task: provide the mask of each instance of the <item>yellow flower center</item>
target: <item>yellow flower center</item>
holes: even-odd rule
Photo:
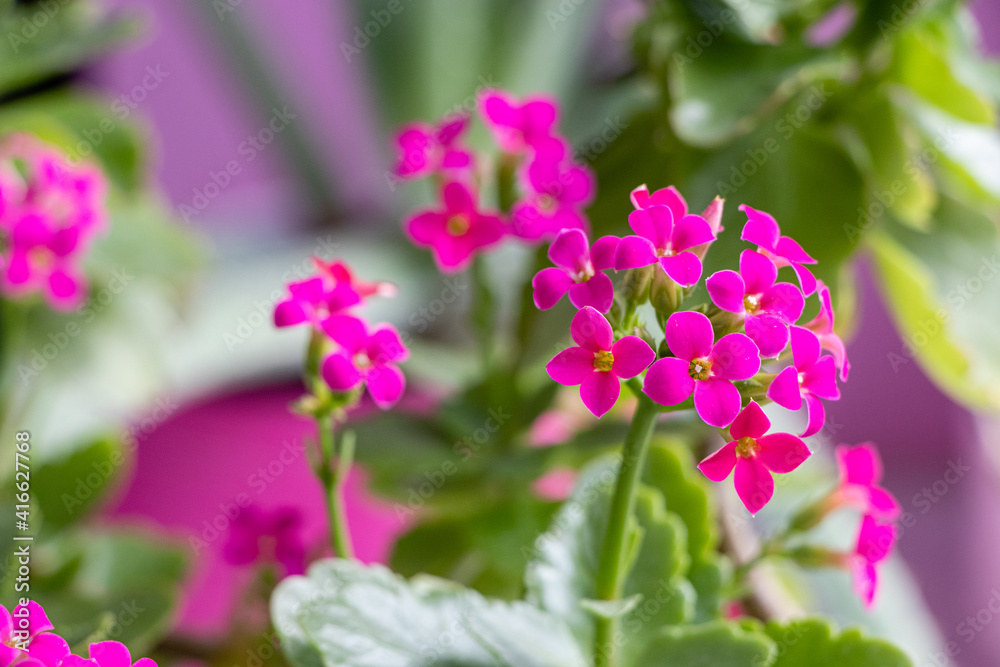
[[[755,439],[751,437],[742,437],[737,442],[736,452],[739,457],[748,458],[755,456],[757,448],[757,444]]]
[[[691,361],[689,365],[689,375],[696,380],[708,380],[711,376],[711,362],[706,358],[699,358]]]
[[[547,194],[540,194],[537,199],[537,208],[544,213],[549,214],[556,210],[556,202],[555,198]]]
[[[365,369],[371,366],[371,361],[368,355],[365,351],[361,351],[354,355],[353,360],[356,367],[360,369]]]
[[[747,313],[752,314],[756,312],[760,307],[760,295],[746,295],[743,300],[743,304]]]
[[[612,353],[610,351],[602,350],[595,353],[593,365],[596,370],[604,372],[607,372],[612,370],[614,358]]]
[[[469,231],[470,224],[466,216],[458,214],[453,216],[448,219],[446,228],[448,233],[453,236],[463,236]]]

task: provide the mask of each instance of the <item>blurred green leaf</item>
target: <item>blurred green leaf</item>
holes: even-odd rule
[[[61,528],[84,517],[103,500],[125,461],[125,456],[121,443],[116,439],[104,436],[76,450],[69,456],[61,460],[47,463],[39,468],[32,483],[32,496],[37,501],[42,512],[47,530]]]
[[[731,623],[716,622],[704,625],[666,628],[653,638],[642,655],[634,664],[638,667],[672,667],[676,665],[732,666],[741,665],[766,667],[772,665],[771,661],[776,652],[774,645],[766,636],[748,632]]]
[[[773,622],[766,625],[766,633],[778,645],[777,660],[768,664],[772,667],[840,667],[846,665],[861,667],[912,667],[912,663],[903,652],[882,640],[866,637],[857,629],[849,629],[835,636],[830,626],[824,621],[815,618],[783,624]]]

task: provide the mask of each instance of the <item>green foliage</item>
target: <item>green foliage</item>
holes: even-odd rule
[[[106,496],[109,488],[125,460],[125,456],[120,442],[113,438],[101,438],[73,452],[62,460],[50,462],[38,468],[32,487],[32,494],[37,500],[47,530],[56,530],[64,527],[86,515]]]
[[[849,629],[838,635],[834,634],[830,626],[824,621],[813,619],[785,623],[767,623],[766,634],[777,644],[777,660],[768,664],[772,667],[838,667],[842,665],[867,665],[882,667],[909,667],[913,664],[900,650],[881,640],[865,637],[859,630]]]

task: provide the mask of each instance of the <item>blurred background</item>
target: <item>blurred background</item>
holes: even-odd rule
[[[727,198],[727,226],[737,227],[739,202],[773,212],[786,232],[821,261],[819,274],[835,291],[853,368],[841,401],[828,407],[829,425],[811,444],[828,458],[835,443],[878,442],[885,460],[886,482],[905,509],[899,552],[877,611],[868,616],[850,602],[846,577],[820,579],[814,600],[846,622],[861,622],[905,647],[918,665],[996,666],[1000,659],[1000,491],[1000,286],[990,281],[1000,269],[996,228],[1000,188],[1000,66],[984,57],[1000,54],[1000,1],[902,0],[898,3],[586,0],[362,0],[258,2],[220,0],[12,3],[10,17],[0,68],[0,127],[24,129],[64,121],[77,135],[66,143],[119,165],[120,217],[146,221],[106,245],[107,265],[139,276],[108,297],[108,312],[49,358],[29,381],[11,377],[5,400],[27,406],[9,429],[29,428],[54,470],[70,456],[96,456],[115,439],[126,461],[87,498],[111,548],[122,525],[174,538],[171,548],[156,551],[165,592],[184,576],[183,593],[155,595],[142,578],[142,638],[151,642],[171,627],[195,647],[230,627],[249,574],[221,556],[233,504],[301,508],[305,543],[318,550],[324,529],[323,504],[302,449],[311,425],[286,409],[300,392],[298,374],[307,332],[276,331],[270,314],[286,283],[311,273],[310,256],[346,258],[366,279],[391,280],[401,291],[366,314],[395,323],[426,356],[408,369],[421,389],[406,398],[416,407],[462,382],[463,364],[447,364],[448,344],[463,342],[461,305],[435,310],[454,291],[464,303],[468,289],[437,274],[426,255],[407,246],[399,232],[403,214],[432,194],[393,177],[393,128],[409,120],[429,121],[465,107],[486,87],[551,94],[562,102],[564,129],[599,178],[600,196],[589,215],[602,234],[623,227],[632,186],[677,184],[698,211],[717,193]],[[364,460],[349,484],[348,513],[361,559],[384,562],[414,519],[370,487]],[[64,329],[64,320],[45,320],[23,350],[27,359]],[[118,571],[109,557],[79,552],[74,571]],[[22,19],[50,15],[35,36]],[[60,544],[49,556],[57,562],[76,547]],[[77,576],[60,564],[51,576]]]

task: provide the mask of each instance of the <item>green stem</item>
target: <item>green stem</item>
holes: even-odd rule
[[[634,508],[639,481],[651,437],[661,409],[648,398],[641,394],[638,401],[638,406],[624,444],[621,464],[610,510],[608,525],[602,549],[596,581],[596,595],[598,600],[617,600],[621,598],[626,573],[624,568],[629,544],[628,524]],[[599,618],[596,625],[595,648],[595,664],[599,667],[618,667],[620,659],[617,644],[613,640],[617,624],[617,619]]]
[[[334,421],[331,415],[324,415],[317,418],[322,460],[319,476],[323,485],[329,520],[331,545],[336,556],[349,559],[354,557],[344,510],[343,487],[346,476],[353,459],[354,440],[352,432],[341,439],[341,450],[338,457],[335,450]]]

